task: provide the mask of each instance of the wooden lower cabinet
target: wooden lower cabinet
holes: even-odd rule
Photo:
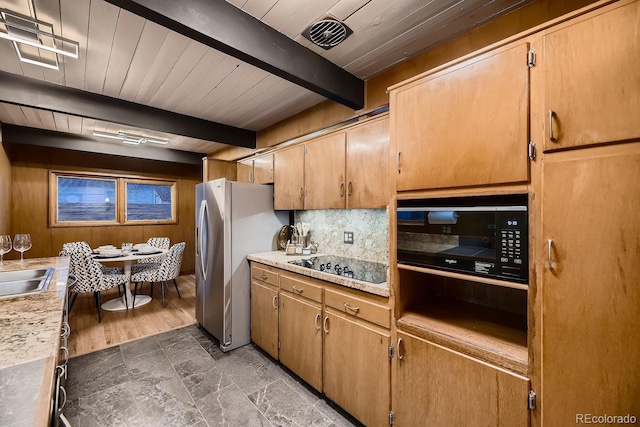
[[[546,155],[543,173],[543,215],[542,304],[542,389],[541,402],[543,426],[575,425],[579,414],[622,416],[629,414],[640,418],[640,243],[640,142]]]
[[[269,285],[262,284],[254,280],[251,284],[251,340],[274,358],[278,359],[278,289]]]
[[[390,360],[389,356],[390,334],[387,330],[342,314],[330,308],[325,308],[325,318],[323,322],[324,333],[323,388],[325,395],[367,426],[389,426],[390,396]]]
[[[529,412],[527,406],[527,398],[529,391],[529,379],[516,375],[402,332],[398,332],[397,357],[394,357],[395,375],[393,397],[393,409],[395,416],[395,426],[430,426],[434,427],[471,426],[494,426],[513,427],[529,425]]]
[[[279,327],[280,349],[280,362],[317,390],[322,391],[322,342],[321,323],[322,309],[320,304],[290,294],[286,292],[280,292],[280,320]]]

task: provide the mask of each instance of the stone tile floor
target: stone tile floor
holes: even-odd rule
[[[359,425],[354,421],[346,418],[318,395],[307,388],[275,362],[251,344],[226,353],[221,352],[213,336],[193,325],[71,359],[69,363],[69,377],[66,384],[68,402],[63,412],[73,427],[122,426],[196,426],[299,426],[338,427]]]

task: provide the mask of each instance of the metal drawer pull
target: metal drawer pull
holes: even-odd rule
[[[315,317],[314,324],[316,328],[316,330],[320,330],[320,326],[318,322],[320,318],[320,314],[318,312]]]
[[[327,329],[328,321],[328,317],[325,317],[323,323],[323,330],[325,334],[328,334],[329,332],[328,327]]]
[[[263,280],[265,280],[269,277],[264,273],[263,272],[260,276],[260,278]]]
[[[552,239],[548,239],[548,269],[550,270],[554,270],[552,262],[552,246],[553,242]]]
[[[276,299],[277,301],[277,295],[274,295],[272,302],[272,307],[275,309],[277,309]]]
[[[358,313],[360,309],[359,307],[355,307],[348,304],[349,303],[344,303],[344,305],[345,309],[350,310],[356,313]]]
[[[401,350],[402,338],[399,338],[397,342],[397,350],[398,360],[403,360],[403,355],[401,354]]]
[[[293,286],[292,289],[296,292],[300,294],[302,293],[304,289],[303,288],[299,288],[295,286]]]
[[[555,114],[553,110],[549,110],[549,139],[554,142],[556,141],[556,138],[554,137],[553,128],[553,118]]]
[[[401,153],[402,152],[398,151],[397,154],[396,162],[397,172],[400,173],[401,171],[400,161]]]

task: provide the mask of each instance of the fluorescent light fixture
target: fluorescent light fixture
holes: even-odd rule
[[[0,38],[10,40],[13,44],[20,61],[56,70],[58,69],[58,60],[57,55],[62,55],[77,59],[79,54],[79,44],[78,42],[55,35],[51,24],[36,19],[30,16],[23,15],[6,9],[0,9],[0,24],[4,24],[6,32],[0,31]],[[52,53],[54,58],[52,61],[46,61],[36,57],[26,57],[20,50],[18,44],[29,46]],[[66,50],[64,46],[70,46],[70,50]],[[47,31],[40,30],[43,26]],[[44,43],[45,38],[50,43]]]
[[[93,136],[98,136],[98,137],[114,139],[119,140],[126,144],[135,145],[143,144],[148,142],[152,143],[165,145],[169,143],[169,140],[161,139],[152,137],[148,137],[143,135],[135,135],[120,131],[116,134],[105,132],[93,131]]]

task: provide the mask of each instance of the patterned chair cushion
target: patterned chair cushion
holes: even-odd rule
[[[156,268],[145,269],[135,274],[132,274],[131,280],[134,282],[160,282],[174,279],[179,276],[182,259],[186,242],[182,242],[173,245],[170,249],[162,263]]]
[[[74,274],[77,279],[76,284],[71,291],[75,293],[94,292],[98,292],[115,287],[121,284],[128,284],[130,278],[123,274],[110,274],[106,275],[102,273],[99,263],[91,257],[93,255],[80,252],[75,252],[70,255],[70,266],[73,266]]]
[[[59,255],[60,256],[69,256],[75,252],[80,252],[88,254],[92,254],[93,252],[91,248],[87,243],[83,241],[73,242],[63,244],[63,248]],[[123,268],[119,267],[109,267],[101,265],[100,267],[104,275],[105,274],[124,274]],[[70,268],[70,273],[75,273]]]
[[[164,250],[168,250],[170,246],[170,239],[166,237],[153,237],[148,239],[147,244],[154,247]],[[136,264],[160,264],[163,260],[166,254],[162,254],[155,257],[151,257],[139,260]]]

